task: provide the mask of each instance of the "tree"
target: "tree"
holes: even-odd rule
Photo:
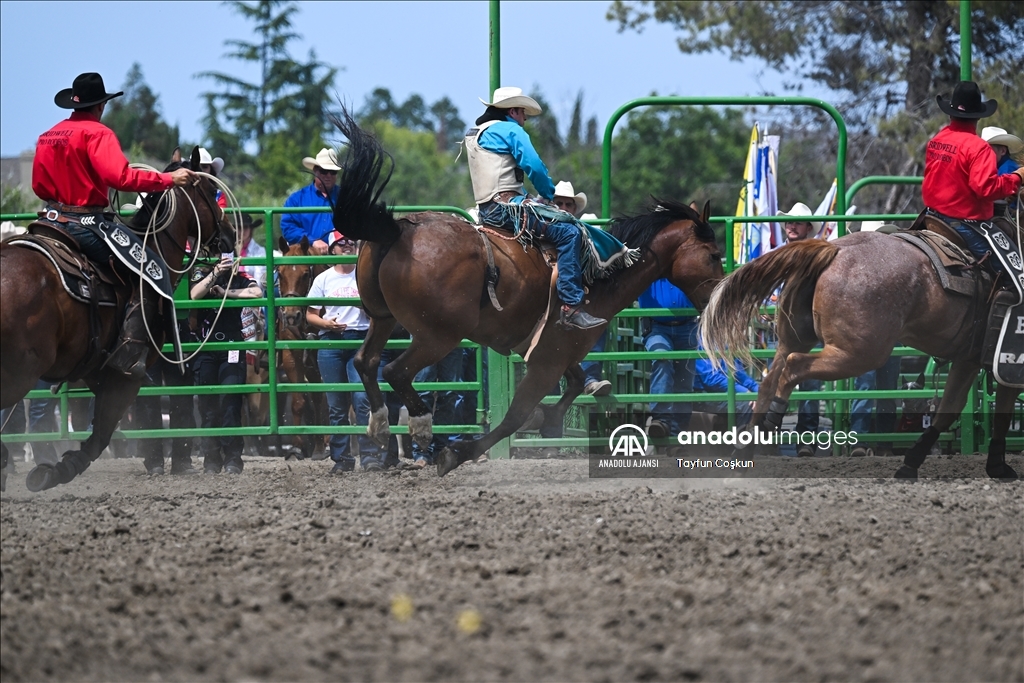
[[[232,0],[226,3],[246,19],[255,23],[257,41],[228,40],[224,42],[231,50],[225,56],[259,65],[260,77],[257,82],[248,82],[232,75],[218,72],[203,72],[196,76],[214,81],[221,90],[204,93],[207,103],[206,126],[208,139],[217,142],[216,152],[228,158],[237,168],[268,163],[277,167],[279,160],[264,160],[270,137],[284,137],[293,143],[288,146],[278,139],[268,146],[276,153],[288,154],[320,142],[326,126],[329,97],[337,70],[317,60],[312,49],[306,62],[295,61],[289,54],[288,45],[301,36],[291,30],[293,16],[298,10],[296,3],[279,0],[259,0],[253,4]],[[247,144],[255,150],[255,163],[245,152]]]
[[[448,97],[444,97],[429,106],[419,94],[412,94],[402,103],[397,103],[388,88],[378,87],[367,97],[363,106],[357,114],[357,118],[363,125],[386,121],[397,127],[419,132],[429,132],[434,134],[438,152],[449,150],[454,139],[461,139],[461,134],[465,128],[465,124],[459,116],[458,110]]]
[[[911,113],[929,113],[935,94],[950,91],[959,78],[959,3],[946,0],[904,0],[884,2],[869,0],[791,0],[686,2],[663,0],[634,2],[615,0],[606,15],[621,28],[639,30],[650,20],[670,24],[683,33],[677,43],[683,53],[726,52],[735,60],[753,56],[763,60],[773,69],[793,72],[796,76],[819,83],[847,96],[847,110],[861,114],[861,123],[870,123],[871,115],[885,115],[897,107]],[[1018,39],[1024,29],[1024,4],[976,0],[971,3],[974,64],[981,70],[998,61],[1020,65],[1024,55],[1024,43]]]
[[[122,88],[126,95],[110,101],[104,117],[104,123],[116,133],[123,148],[130,159],[139,159],[167,161],[175,147],[179,145],[179,128],[165,123],[160,110],[159,98],[145,81],[140,65],[136,61],[129,70]]]

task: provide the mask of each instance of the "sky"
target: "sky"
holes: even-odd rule
[[[253,41],[252,25],[220,2],[16,2],[0,1],[0,155],[9,157],[33,148],[37,136],[68,114],[53,104],[53,96],[82,72],[96,71],[103,75],[109,93],[120,88],[133,62],[140,62],[145,80],[157,95],[165,121],[180,126],[182,141],[202,141],[203,92],[215,87],[212,81],[195,78],[201,71],[221,71],[251,81],[258,76],[256,68],[224,57],[226,39]],[[540,90],[563,126],[567,125],[577,93],[583,91],[585,117],[596,115],[602,130],[610,115],[625,102],[651,94],[707,96],[782,95],[784,77],[756,60],[732,61],[724,54],[685,55],[676,48],[677,33],[666,25],[650,24],[643,33],[617,31],[617,25],[604,18],[610,2],[506,2],[501,3],[501,85],[518,85],[530,93]],[[447,95],[468,123],[484,109],[477,98],[489,98],[489,2],[483,0],[464,2],[300,2],[293,29],[302,37],[291,44],[292,57],[303,61],[313,49],[318,59],[340,69],[335,82],[338,97],[358,109],[372,89],[386,86],[398,102],[419,93],[429,104]],[[830,99],[823,89],[807,88],[800,94]]]

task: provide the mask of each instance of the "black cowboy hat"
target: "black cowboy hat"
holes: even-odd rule
[[[123,95],[123,91],[111,94],[106,92],[102,77],[99,73],[90,72],[81,74],[75,78],[72,87],[61,90],[54,96],[54,102],[58,107],[66,109],[77,109],[90,107]]]
[[[242,213],[241,216],[241,226],[244,228],[248,228],[253,229],[262,225],[264,220],[261,218],[253,219],[250,214]]]
[[[983,102],[981,93],[977,83],[970,81],[962,81],[955,86],[951,96],[937,96],[938,107],[946,114],[952,117],[966,119],[977,119],[986,118],[994,114],[999,103],[994,99]]]

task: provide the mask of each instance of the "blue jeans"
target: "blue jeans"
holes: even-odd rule
[[[457,382],[462,381],[464,349],[456,347],[436,364],[421,369],[414,379],[415,382]],[[420,392],[420,397],[429,407],[433,402],[433,425],[456,425],[456,409],[460,393],[453,390],[437,391],[436,402],[432,391]],[[429,463],[433,463],[435,455],[446,446],[449,440],[449,435],[435,434],[428,449],[424,450],[414,440],[413,445],[413,460],[425,460]]]
[[[320,348],[316,354],[322,378],[325,383],[360,383],[361,379],[354,365],[355,348]],[[367,425],[369,420],[369,400],[364,390],[352,392],[327,392],[327,399],[329,410],[329,421],[331,426],[343,426],[349,424],[349,407],[354,405],[357,425]],[[336,463],[347,469],[354,467],[355,459],[350,450],[350,434],[332,434],[330,440],[330,457]],[[363,432],[358,437],[361,461],[364,467],[378,458],[380,446]],[[346,330],[340,333],[321,334],[321,339],[342,340],[363,340],[367,331]]]
[[[104,241],[91,230],[74,223],[60,224],[67,229],[68,233],[77,240],[83,254],[92,261],[106,264],[112,254],[109,248]]]
[[[970,252],[979,259],[987,253],[991,251],[989,244],[981,235],[968,226],[958,221],[945,217],[953,228],[964,240]],[[994,269],[996,273],[1006,273],[1006,270],[999,259],[994,256],[988,260],[990,267]],[[993,226],[990,230],[999,230],[998,227]]]
[[[602,380],[602,370],[601,363],[597,361],[584,361],[581,366],[586,376],[584,382],[585,385],[594,382]],[[605,331],[598,339],[591,350],[593,352],[604,352],[607,340],[607,334]]]
[[[241,350],[238,362],[229,362],[229,353],[225,351],[199,353],[194,360],[194,377],[197,386],[237,385],[245,383],[246,375],[245,353]],[[241,427],[241,410],[244,396],[240,394],[199,394],[199,410],[202,422],[201,428]],[[235,435],[220,437],[201,437],[200,446],[204,459],[204,465],[219,470],[223,466],[233,464],[242,467],[243,437]]]
[[[809,399],[800,402],[796,427],[796,432],[817,432],[819,427],[820,409],[820,400],[816,399]],[[810,391],[814,392],[822,390],[822,381],[817,379],[806,379],[797,386],[797,390],[802,391]]]
[[[557,250],[558,275],[556,287],[560,299],[567,305],[574,308],[582,305],[584,293],[581,280],[580,253],[583,240],[580,227],[570,223],[557,221],[551,222],[540,219],[530,211],[524,211],[526,218],[524,227],[537,236],[554,244]],[[502,205],[496,202],[488,202],[479,206],[480,222],[491,225],[503,225],[502,220],[504,209]]]
[[[859,376],[855,381],[855,390],[896,390],[898,383],[900,364],[900,357],[891,355],[887,362],[879,368]],[[861,434],[871,433],[871,420],[872,410],[875,406],[876,399],[856,399],[851,402],[851,431]],[[896,413],[896,401],[892,399],[877,399],[877,411],[875,422],[876,432],[891,432],[895,431]]]
[[[652,361],[650,394],[692,393],[695,369],[695,360],[678,360],[658,359]],[[695,317],[674,326],[652,320],[650,333],[643,339],[646,351],[676,351],[696,349],[697,343],[696,335],[697,325]],[[693,404],[687,403],[655,402],[650,405],[652,417],[666,423],[672,433],[688,429]]]

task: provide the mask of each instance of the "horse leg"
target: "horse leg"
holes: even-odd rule
[[[296,356],[303,352],[284,349],[281,353],[281,368],[284,372],[289,383],[297,384],[303,382],[304,378],[301,372],[301,368]],[[299,391],[289,394],[291,401],[292,425],[297,426],[304,424],[303,416],[306,404],[305,395]],[[303,435],[297,434],[292,437],[292,446],[298,449],[300,459],[305,457],[306,445]],[[295,339],[289,335],[288,339]]]
[[[512,434],[522,426],[535,408],[551,388],[559,374],[559,370],[551,365],[541,366],[528,363],[526,373],[516,388],[514,397],[504,418],[496,428],[478,438],[460,439],[450,444],[437,458],[437,470],[439,476],[443,476],[464,462],[475,459],[496,443]]]
[[[995,407],[995,413],[993,421],[993,434],[989,444],[986,472],[991,478],[1003,481],[1012,481],[1017,480],[1018,476],[1014,469],[1005,463],[1006,439],[1012,418],[1015,404],[1020,392],[1016,389],[997,384]]]
[[[96,395],[92,434],[82,445],[82,450],[64,452],[60,462],[55,465],[38,465],[27,475],[26,486],[30,491],[37,492],[68,483],[84,471],[98,458],[109,443],[111,437],[121,418],[138,394],[142,381],[112,370],[104,372],[99,382],[90,382],[89,386]]]
[[[369,401],[370,413],[366,434],[383,447],[387,448],[390,437],[390,427],[388,419],[388,410],[378,380],[378,370],[381,360],[381,353],[397,323],[394,318],[371,318],[367,334],[352,360],[361,379]]]
[[[540,428],[540,434],[542,438],[557,438],[563,436],[564,420],[565,414],[569,407],[583,391],[586,376],[579,363],[574,363],[565,371],[564,376],[567,380],[566,389],[559,401],[553,405],[547,406],[539,404],[544,416],[543,423]]]
[[[409,431],[412,438],[423,449],[428,449],[432,438],[432,410],[423,400],[413,386],[413,380],[419,371],[440,361],[461,341],[461,335],[456,340],[421,335],[413,338],[411,345],[383,369],[383,378],[390,384],[407,408],[409,413]]]
[[[917,479],[917,471],[942,433],[948,429],[961,413],[966,402],[970,386],[980,369],[979,364],[957,361],[952,363],[935,419],[930,427],[926,429],[905,455],[903,465],[894,473],[894,478],[913,481]],[[1005,449],[1005,440],[1002,445]]]

